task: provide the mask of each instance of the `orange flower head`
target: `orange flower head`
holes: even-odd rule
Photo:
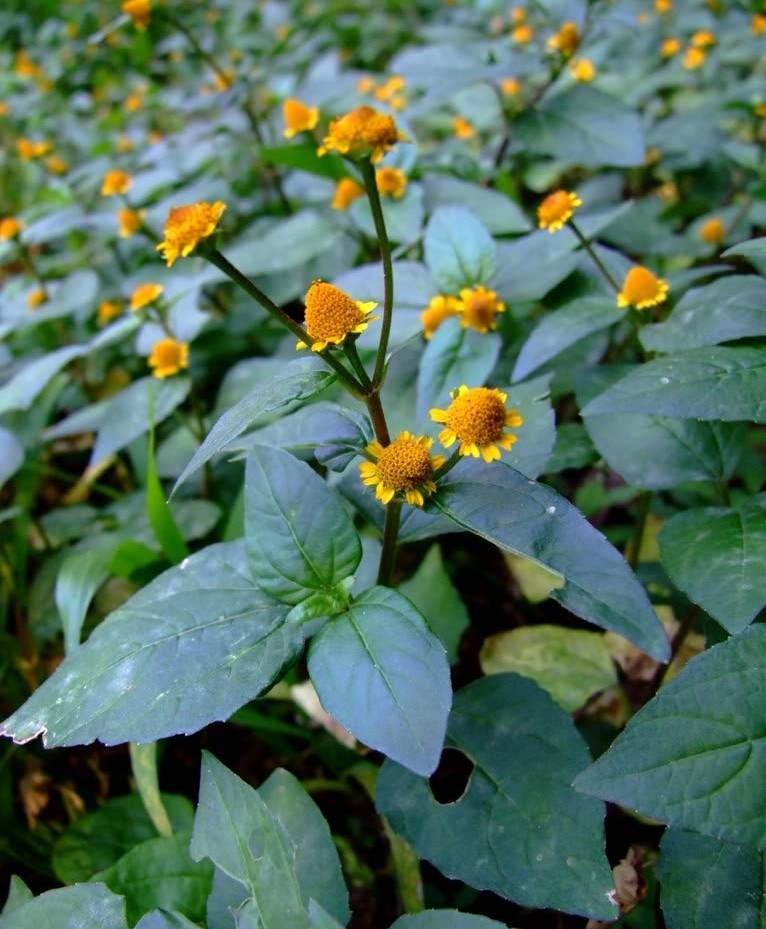
[[[459,453],[464,456],[483,457],[487,463],[501,458],[501,449],[508,451],[517,440],[516,434],[505,432],[506,427],[516,428],[523,425],[523,419],[516,409],[506,409],[507,395],[499,390],[483,387],[469,388],[463,385],[452,393],[452,401],[446,409],[430,409],[431,420],[446,425],[439,435],[439,441],[447,448],[459,441]]]
[[[716,38],[714,34],[707,30],[700,30],[693,34],[691,41],[692,48],[704,49],[712,46],[716,43]]]
[[[57,175],[61,175],[65,173],[69,170],[69,165],[64,159],[57,155],[52,155],[45,162],[46,166],[51,173]]]
[[[159,284],[151,283],[143,283],[136,286],[133,291],[131,298],[130,307],[132,311],[137,311],[142,309],[157,300],[164,291],[164,286]]]
[[[580,43],[580,35],[578,27],[574,22],[568,21],[563,24],[555,34],[548,39],[547,46],[550,50],[557,51],[566,56],[571,55],[578,47]]]
[[[136,27],[141,31],[145,31],[150,21],[151,13],[151,0],[124,0],[122,7],[122,12],[130,17]]]
[[[722,221],[716,217],[712,217],[705,222],[701,227],[699,231],[700,238],[707,244],[712,245],[720,245],[724,239],[726,234],[726,230]]]
[[[582,201],[576,194],[560,189],[547,196],[537,209],[539,229],[547,229],[550,233],[554,233],[563,227],[572,216],[575,210],[582,205]]]
[[[473,288],[467,288],[460,291],[460,299],[458,303],[458,312],[462,326],[485,334],[497,327],[497,315],[507,309],[504,303],[498,300],[496,292],[487,289],[483,286],[477,286]]]
[[[327,135],[318,151],[320,156],[331,150],[352,158],[363,158],[370,157],[373,162],[377,162],[400,141],[408,141],[405,135],[398,130],[393,118],[370,107],[363,105],[331,121]]]
[[[141,108],[143,104],[143,97],[141,93],[136,92],[129,95],[125,98],[124,105],[125,109],[129,112],[138,112]]]
[[[319,120],[319,108],[307,106],[299,100],[294,98],[288,98],[283,103],[282,108],[285,127],[283,133],[284,137],[289,139],[300,133],[313,130]]]
[[[97,321],[100,326],[104,326],[114,318],[120,314],[121,308],[117,302],[113,301],[102,301],[99,305],[97,311]]]
[[[504,95],[509,96],[513,96],[518,95],[521,91],[521,83],[515,78],[509,77],[501,80],[501,90]]]
[[[754,14],[751,19],[751,31],[754,36],[760,36],[766,33],[766,15],[762,14]]]
[[[512,40],[518,45],[526,45],[534,38],[534,29],[525,23],[521,23],[514,28],[511,33]]]
[[[17,236],[24,229],[24,222],[14,217],[5,217],[0,220],[0,241],[7,241]]]
[[[165,338],[155,343],[147,362],[151,368],[154,377],[161,379],[177,374],[180,370],[188,368],[189,360],[189,348],[188,343],[178,341],[172,338]]]
[[[622,289],[617,298],[617,305],[621,308],[632,306],[639,310],[655,306],[666,301],[669,289],[667,282],[663,279],[657,277],[648,269],[642,266],[634,266],[628,272],[624,280]]]
[[[525,21],[526,15],[526,11],[524,7],[518,6],[513,6],[510,12],[510,17],[512,22],[517,24]]]
[[[466,140],[475,136],[476,132],[472,123],[467,119],[460,115],[455,115],[452,120],[452,126],[455,136],[459,139]]]
[[[33,290],[27,295],[26,304],[28,310],[33,311],[39,306],[47,300],[47,291],[41,287]]]
[[[387,166],[383,166],[376,170],[376,185],[379,192],[383,196],[389,196],[395,199],[402,199],[406,190],[408,181],[406,175],[401,169]]]
[[[585,58],[572,59],[569,68],[569,72],[576,81],[585,83],[589,83],[595,78],[596,72],[596,68],[590,60]]]
[[[347,210],[352,203],[360,197],[364,195],[364,187],[355,180],[348,177],[343,177],[337,182],[331,203],[332,208],[336,210]]]
[[[27,161],[42,157],[48,154],[52,149],[52,143],[45,141],[35,141],[21,137],[16,142],[17,151],[22,160]]]
[[[222,200],[211,203],[203,202],[171,208],[165,226],[165,239],[155,247],[163,254],[168,267],[171,267],[177,258],[188,256],[199,242],[213,234],[226,207]]]
[[[121,238],[128,238],[135,234],[141,228],[143,215],[143,211],[138,211],[128,208],[119,210],[117,215],[118,221],[118,233]]]
[[[365,330],[370,322],[379,317],[369,315],[378,305],[374,302],[362,302],[353,300],[346,292],[324,281],[315,280],[305,295],[305,328],[312,341],[311,349],[316,352],[324,350],[328,345],[341,345],[349,334],[358,334]],[[300,350],[306,348],[304,341],[299,341],[295,347]]]
[[[421,313],[421,322],[423,326],[423,332],[425,340],[430,340],[436,331],[446,319],[457,315],[460,302],[457,298],[447,295],[437,295],[431,298],[428,306]]]
[[[691,46],[687,49],[683,58],[683,67],[687,70],[696,70],[703,66],[706,60],[707,55],[704,49]]]
[[[655,11],[659,14],[663,14],[671,12],[672,8],[672,0],[655,0],[654,7],[655,5]]]
[[[110,170],[105,175],[102,183],[101,192],[102,196],[126,195],[132,185],[132,176],[121,170]]]
[[[662,58],[670,58],[676,55],[681,50],[681,42],[676,38],[670,37],[663,40],[660,50]]]
[[[368,445],[366,451],[375,461],[366,461],[359,465],[360,474],[364,485],[376,487],[376,498],[383,504],[389,504],[398,493],[409,505],[423,507],[426,497],[437,489],[432,474],[445,462],[443,456],[432,456],[429,451],[434,441],[427,436],[416,436],[404,430],[388,446],[382,446],[378,441]]]

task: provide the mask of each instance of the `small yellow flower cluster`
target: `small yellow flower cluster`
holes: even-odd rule
[[[155,247],[163,254],[169,268],[180,257],[187,257],[201,241],[214,233],[221,217],[227,206],[221,200],[211,203],[203,202],[171,208],[164,229],[165,239]]]
[[[476,130],[472,123],[466,118],[461,115],[455,115],[452,120],[452,126],[454,134],[458,139],[465,140],[472,138],[476,135]]]
[[[534,37],[534,29],[526,23],[521,23],[514,27],[511,33],[512,40],[518,45],[527,45]]]
[[[177,374],[180,370],[188,368],[189,360],[189,348],[188,343],[177,341],[169,336],[156,342],[148,359],[148,363],[151,368],[154,377],[161,379]]]
[[[385,166],[376,169],[376,187],[381,195],[390,197],[394,199],[401,199],[406,191],[408,180],[403,170],[395,167]]]
[[[285,127],[283,131],[283,136],[289,139],[300,133],[313,130],[319,121],[320,112],[318,107],[312,107],[308,106],[296,98],[288,98],[283,102],[282,110]]]
[[[392,109],[400,111],[406,107],[407,101],[405,93],[406,81],[401,75],[393,75],[379,85],[371,76],[362,77],[357,84],[357,90],[363,94],[371,94],[377,101],[389,105]]]
[[[677,38],[669,37],[664,39],[660,48],[660,53],[663,58],[670,58],[675,56],[681,49],[681,43]]]
[[[34,141],[23,137],[16,140],[16,148],[20,157],[24,162],[43,157],[52,151],[52,143],[45,141]]]
[[[502,80],[500,86],[501,90],[504,95],[509,97],[516,96],[521,92],[522,88],[521,84],[515,77],[507,77]]]
[[[164,286],[159,284],[147,282],[137,285],[133,290],[130,303],[130,309],[135,312],[140,310],[155,302],[164,292]]]
[[[580,43],[580,33],[577,26],[574,22],[568,21],[561,26],[557,32],[548,39],[547,44],[547,48],[551,51],[556,51],[565,56],[571,56],[578,47]]]
[[[24,229],[24,222],[14,217],[9,217],[11,216],[0,219],[0,241],[7,241],[17,236]]]
[[[592,62],[586,58],[578,58],[571,61],[568,69],[572,77],[578,82],[589,83],[596,77],[596,69]]]
[[[379,317],[370,315],[377,306],[376,302],[362,302],[353,300],[346,292],[324,281],[315,280],[305,295],[305,328],[312,340],[311,349],[316,352],[322,351],[329,345],[341,345],[349,335],[362,333],[372,321]],[[308,347],[302,340],[295,345],[299,351]]]
[[[107,300],[100,303],[97,309],[97,321],[100,326],[104,326],[113,319],[120,315],[121,311],[121,306],[115,301]]]
[[[132,176],[121,170],[110,170],[105,174],[101,188],[101,195],[105,197],[119,195],[126,195],[132,186]]]
[[[708,49],[714,45],[716,41],[715,35],[711,32],[707,30],[700,30],[692,35],[689,46],[686,50],[682,61],[683,67],[687,70],[695,70],[701,68],[706,62]]]
[[[127,208],[119,210],[117,215],[118,223],[118,233],[121,238],[128,238],[135,234],[141,227],[144,215],[144,211],[139,211]]]
[[[622,289],[617,296],[617,305],[621,308],[632,306],[639,310],[656,306],[666,301],[669,289],[668,283],[663,279],[656,276],[648,269],[642,266],[634,266],[628,272],[624,280]]]
[[[361,106],[331,121],[322,145],[318,150],[320,157],[328,152],[334,152],[356,159],[369,157],[375,164],[400,141],[408,141],[407,137],[399,131],[392,117],[367,106]]]
[[[719,245],[724,241],[726,234],[726,229],[721,219],[717,217],[713,217],[709,219],[700,227],[699,232],[700,237],[703,242],[710,245]]]
[[[654,7],[655,5],[655,11],[660,15],[668,13],[672,11],[672,0],[655,0]]]
[[[574,193],[561,189],[547,196],[540,205],[537,211],[539,229],[546,229],[551,233],[558,231],[571,219],[575,210],[582,205],[582,200]]]
[[[39,287],[32,290],[27,296],[26,301],[27,309],[31,311],[35,310],[39,306],[47,300],[48,295],[46,290],[42,287]]]
[[[44,76],[43,69],[30,58],[28,53],[25,49],[21,49],[15,54],[14,65],[14,70],[17,76],[25,78],[40,78]]]
[[[122,12],[128,16],[140,31],[145,31],[150,21],[151,13],[151,0],[125,0],[122,5]]]
[[[347,210],[351,204],[365,193],[364,187],[357,181],[349,177],[344,177],[337,182],[331,204],[332,208],[336,210]]]
[[[760,36],[766,33],[766,15],[762,14],[754,14],[751,19],[751,31],[754,36]]]
[[[428,306],[420,313],[425,337],[429,341],[437,329],[448,318],[457,317],[464,328],[469,328],[482,334],[486,334],[497,327],[497,315],[507,310],[505,304],[497,299],[497,293],[482,286],[476,286],[472,288],[465,288],[460,291],[459,296],[447,295],[436,295],[430,301]]]
[[[59,175],[66,173],[69,169],[69,164],[62,158],[58,155],[54,154],[47,159],[45,163],[47,168],[52,174]]]

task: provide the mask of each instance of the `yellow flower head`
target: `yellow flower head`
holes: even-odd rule
[[[514,96],[520,93],[522,88],[520,82],[515,78],[509,77],[502,80],[500,85],[502,93],[507,96]]]
[[[549,233],[554,233],[563,227],[572,216],[575,210],[582,205],[582,201],[576,194],[560,189],[547,196],[540,205],[537,211],[539,229],[548,229]]]
[[[378,305],[374,302],[362,302],[353,300],[347,293],[331,284],[320,280],[315,280],[305,295],[305,327],[312,340],[311,350],[316,352],[321,351],[331,344],[340,346],[349,334],[357,334],[363,332],[370,322],[379,317],[369,315]],[[305,342],[299,341],[295,347],[300,350],[306,348]]]
[[[6,101],[0,101],[0,117],[4,117],[9,115],[11,109],[10,104]]]
[[[130,17],[137,28],[142,31],[146,30],[150,20],[151,10],[151,0],[125,0],[122,5],[122,12]]]
[[[526,11],[524,7],[518,6],[513,6],[510,12],[510,17],[512,22],[517,23],[521,23],[525,21],[526,15]]]
[[[32,290],[27,296],[26,303],[28,310],[32,311],[47,300],[47,292],[43,287]]]
[[[380,194],[384,196],[389,196],[395,199],[401,199],[406,191],[407,185],[407,178],[405,174],[401,169],[387,166],[376,169],[376,185]]]
[[[300,133],[314,129],[319,120],[319,108],[307,106],[299,100],[294,98],[288,98],[283,103],[282,108],[285,127],[283,133],[284,137],[289,139]]]
[[[669,37],[664,40],[661,45],[660,51],[662,58],[670,58],[676,55],[681,50],[681,42],[676,38]]]
[[[457,315],[460,302],[457,298],[447,295],[438,295],[431,298],[428,306],[421,313],[421,320],[423,327],[425,340],[430,340],[441,324],[448,318]]]
[[[13,217],[0,218],[0,241],[7,241],[15,237],[24,229],[24,222]]]
[[[135,144],[131,138],[125,134],[117,138],[116,147],[119,152],[123,153],[131,151],[135,148]]]
[[[318,151],[320,156],[329,151],[334,151],[352,158],[360,158],[371,157],[372,162],[377,162],[400,141],[408,141],[406,136],[398,130],[392,117],[367,106],[363,105],[331,121],[327,135]]]
[[[464,328],[470,328],[483,334],[495,329],[497,325],[496,315],[506,310],[505,304],[497,299],[497,292],[486,289],[483,285],[472,288],[467,288],[460,291],[460,299],[457,308],[461,323]]]
[[[21,49],[16,54],[14,61],[14,69],[16,74],[21,77],[37,78],[42,76],[43,72],[41,67],[32,61],[25,49]]]
[[[707,30],[700,30],[693,34],[691,41],[692,47],[702,49],[715,45],[716,40],[715,34]]]
[[[136,112],[140,110],[143,104],[143,95],[137,92],[129,95],[125,98],[124,105],[125,109],[129,112]]]
[[[189,343],[179,342],[172,338],[165,338],[154,344],[152,351],[148,359],[148,363],[151,368],[154,377],[161,379],[177,374],[180,370],[188,368],[189,360]]]
[[[17,151],[22,160],[27,161],[47,155],[52,149],[52,143],[45,141],[35,141],[24,138],[19,138],[16,142]]]
[[[406,85],[405,79],[399,75],[391,75],[384,83],[373,89],[373,94],[378,101],[383,102],[389,102],[395,96],[401,93],[404,89]]]
[[[754,36],[759,36],[766,33],[766,15],[762,14],[754,14],[751,19],[751,31]]]
[[[499,390],[483,387],[469,388],[463,385],[451,394],[453,399],[447,409],[431,409],[430,414],[433,421],[444,424],[445,428],[439,433],[439,440],[445,448],[451,447],[456,441],[460,443],[458,452],[464,456],[483,457],[487,463],[501,458],[500,448],[508,451],[517,440],[516,434],[505,432],[506,427],[516,428],[523,425],[523,419],[517,409],[506,409],[507,395]]]
[[[549,50],[557,51],[566,56],[571,55],[578,47],[580,43],[580,34],[577,26],[574,22],[568,21],[563,24],[555,34],[548,39],[547,46]]]
[[[683,67],[688,70],[694,70],[703,66],[706,60],[707,55],[705,50],[697,47],[689,47],[686,51],[683,58]]]
[[[64,159],[57,155],[53,155],[46,160],[46,166],[51,173],[58,175],[66,173],[69,169],[69,165]]]
[[[217,93],[222,93],[230,89],[234,84],[236,76],[234,70],[226,68],[220,72],[215,72],[213,75],[213,88]]]
[[[97,311],[97,320],[99,325],[103,326],[121,313],[121,307],[116,301],[104,301],[99,304]]]
[[[669,13],[672,9],[672,0],[655,0],[654,6],[657,13],[662,14]]]
[[[722,243],[726,234],[726,230],[722,221],[718,217],[713,217],[706,221],[701,227],[699,231],[700,238],[707,244],[712,245],[718,245]]]
[[[132,176],[121,170],[110,170],[105,175],[102,183],[101,192],[102,196],[124,195],[129,191],[132,185]]]
[[[119,210],[117,215],[118,223],[118,230],[120,238],[128,238],[135,234],[140,228],[142,223],[143,212],[125,208]]]
[[[511,33],[512,40],[519,45],[524,45],[529,43],[534,37],[534,32],[532,28],[524,22],[514,27]]]
[[[355,180],[348,177],[344,177],[337,182],[331,204],[332,208],[338,210],[347,210],[355,200],[364,195],[364,187]]]
[[[591,82],[594,78],[596,74],[596,68],[590,60],[585,58],[572,59],[569,68],[570,73],[574,79],[580,82]]]
[[[137,311],[147,306],[155,301],[164,291],[164,286],[153,283],[143,283],[136,286],[133,291],[131,298],[130,307],[132,311]]]
[[[664,302],[667,298],[669,287],[665,280],[657,277],[648,269],[642,266],[634,266],[628,272],[623,283],[623,288],[617,297],[617,305],[622,308],[633,305],[638,310],[655,306]]]
[[[375,441],[367,446],[367,452],[375,458],[376,462],[362,462],[359,467],[363,484],[376,487],[376,498],[384,504],[390,503],[398,493],[403,495],[406,502],[413,506],[423,506],[425,497],[436,490],[436,485],[432,478],[434,471],[444,463],[444,456],[431,456],[430,449],[434,441],[427,436],[416,436],[404,430],[386,447]]]
[[[472,138],[475,134],[475,128],[469,120],[462,116],[457,115],[452,118],[452,125],[453,131],[456,137],[464,140]]]
[[[211,203],[203,202],[171,208],[164,229],[165,239],[155,247],[163,254],[168,267],[171,267],[177,258],[188,256],[200,241],[213,234],[226,207],[222,200]]]
[[[376,85],[374,80],[371,76],[367,75],[360,78],[357,83],[357,89],[359,93],[364,94],[372,93],[375,89]]]

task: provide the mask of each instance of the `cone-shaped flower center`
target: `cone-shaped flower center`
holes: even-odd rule
[[[460,442],[475,444],[481,447],[498,441],[503,435],[503,430],[506,423],[506,413],[504,397],[499,391],[483,387],[477,387],[458,394],[447,409],[446,426],[453,431]]]
[[[403,433],[390,444],[380,450],[377,463],[377,468],[381,481],[387,486],[396,490],[412,490],[427,482],[433,473],[432,458],[428,451],[432,442],[421,437],[412,436],[408,433]]]
[[[348,333],[365,321],[365,314],[358,305],[347,293],[331,284],[321,281],[315,281],[306,293],[305,302],[305,324],[308,332],[316,341],[342,341]]]

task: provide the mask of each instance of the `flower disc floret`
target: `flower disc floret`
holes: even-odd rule
[[[341,345],[349,334],[357,334],[363,332],[371,321],[379,317],[369,315],[378,305],[374,302],[355,301],[344,291],[329,283],[318,280],[311,285],[305,296],[305,327],[312,340],[311,351],[322,351],[330,344]],[[297,343],[298,350],[307,346],[302,341]]]
[[[450,317],[457,315],[460,302],[456,297],[445,295],[437,295],[431,298],[428,306],[421,313],[421,322],[423,326],[423,333],[426,340],[430,340],[441,324]]]
[[[295,98],[288,98],[283,103],[282,108],[285,127],[283,133],[284,137],[289,139],[300,133],[314,129],[319,120],[319,108],[309,106]]]
[[[171,376],[188,367],[189,359],[189,348],[188,343],[178,341],[172,338],[165,338],[154,344],[152,351],[148,359],[148,363],[151,368],[154,377],[161,379]]]
[[[445,424],[445,428],[439,433],[439,441],[447,448],[459,441],[459,455],[481,457],[488,462],[501,459],[501,449],[508,451],[517,440],[517,435],[505,431],[506,427],[516,428],[523,425],[523,419],[517,409],[506,409],[507,394],[497,389],[483,387],[469,388],[463,384],[452,394],[453,400],[446,410],[436,408],[429,412],[433,421]]]
[[[432,474],[445,462],[443,456],[432,456],[429,451],[434,441],[427,436],[416,436],[405,430],[399,434],[387,447],[376,441],[367,446],[367,453],[376,460],[364,462],[359,466],[363,484],[376,487],[376,496],[384,505],[389,503],[400,493],[411,506],[423,506],[426,496],[437,490]]]
[[[222,200],[213,203],[203,202],[171,208],[169,212],[164,231],[165,239],[156,246],[166,260],[167,266],[171,267],[177,258],[188,256],[200,241],[213,234],[226,207]]]
[[[574,193],[561,189],[547,196],[537,209],[539,229],[547,229],[550,233],[554,233],[563,227],[572,216],[575,210],[582,205],[582,200]]]
[[[622,289],[617,297],[617,306],[623,308],[631,305],[640,310],[654,306],[664,302],[667,298],[669,286],[665,280],[657,277],[648,269],[642,266],[635,266],[628,271],[624,280]]]
[[[366,105],[362,105],[330,122],[328,133],[318,151],[320,157],[330,150],[354,158],[370,157],[375,163],[400,141],[408,140],[397,128],[393,118]]]
[[[467,288],[460,291],[460,300],[457,307],[462,327],[473,329],[483,334],[495,329],[497,325],[496,315],[505,311],[506,307],[504,303],[498,300],[496,292],[482,286]]]

